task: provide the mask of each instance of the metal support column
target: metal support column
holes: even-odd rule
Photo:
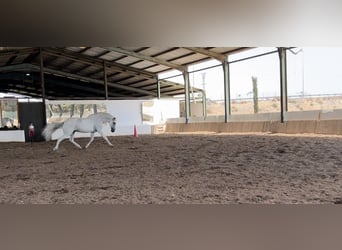
[[[188,71],[184,71],[183,74],[184,79],[185,97],[185,115],[186,123],[188,123],[191,115],[190,106],[190,84],[189,73]]]
[[[161,95],[160,82],[158,78],[157,83],[157,98],[160,99]]]
[[[40,72],[41,88],[42,102],[44,110],[43,113],[43,118],[44,124],[42,125],[45,125],[47,121],[46,120],[46,107],[45,103],[46,93],[45,87],[44,70],[44,62],[42,50],[40,47],[40,54],[39,52],[40,60]]]
[[[281,47],[282,48],[278,48],[279,59],[280,63],[280,110],[281,115],[280,119],[282,124],[285,120],[285,114],[288,110],[287,93],[287,74],[286,55],[286,49]]]
[[[207,106],[206,99],[206,94],[205,90],[202,90],[202,104],[203,114],[203,118],[206,119],[207,115],[207,109],[206,111]]]
[[[225,123],[227,123],[231,114],[230,94],[230,81],[229,68],[229,64],[227,60],[226,60],[222,62],[224,74],[224,93],[225,111]]]
[[[104,60],[103,63],[103,71],[104,77],[103,75],[104,79],[104,83],[105,95],[105,100],[108,100],[108,84],[107,79],[106,64]]]

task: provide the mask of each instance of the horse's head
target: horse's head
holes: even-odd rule
[[[116,123],[116,119],[114,116],[110,121],[109,123],[111,128],[111,132],[115,132]]]

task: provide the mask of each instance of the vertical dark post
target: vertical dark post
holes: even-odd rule
[[[205,118],[207,117],[207,113],[206,108],[207,107],[206,102],[206,94],[205,90],[202,90],[202,103],[203,113],[203,117]]]
[[[44,126],[46,123],[46,107],[45,102],[46,94],[45,87],[44,70],[44,62],[42,50],[40,47],[40,74],[41,86],[42,104],[44,111],[43,109],[43,114]]]
[[[52,105],[50,104],[48,105],[49,113],[49,118],[51,118],[54,114],[52,109]]]
[[[202,102],[203,114],[204,120],[207,116],[206,106],[206,85],[205,87],[206,83],[205,82],[206,72],[202,72],[202,88],[203,86],[202,95]]]
[[[0,127],[5,126],[5,124],[3,124],[2,115],[2,102],[0,98]],[[17,106],[18,108],[18,105]]]
[[[106,64],[104,60],[103,63],[103,72],[104,76],[103,74],[104,79],[104,83],[105,95],[105,100],[108,100],[108,84],[107,79]]]
[[[157,80],[157,98],[160,99],[161,95],[160,82],[161,81]]]
[[[70,117],[73,117],[74,115],[75,108],[75,104],[72,104],[71,106],[70,113]]]
[[[63,110],[61,104],[58,104],[59,115],[60,119],[63,115]]]
[[[84,113],[84,104],[81,104],[80,107],[80,118],[82,118]]]
[[[257,77],[252,77],[253,87],[253,94],[254,108],[254,112],[255,114],[258,113],[258,94],[257,81]]]
[[[225,123],[227,123],[231,114],[230,97],[230,83],[229,68],[229,64],[227,60],[224,60],[222,64],[223,65],[224,77],[224,94],[225,112]]]
[[[189,121],[190,115],[191,117],[190,110],[190,90],[189,92],[190,86],[189,73],[188,71],[184,71],[183,74],[184,78],[185,96],[185,115],[186,123],[190,122]]]
[[[281,47],[282,48],[278,48],[278,51],[280,63],[280,98],[281,118],[281,122],[282,124],[285,120],[285,114],[288,110],[287,97],[287,75],[286,56],[286,49]]]

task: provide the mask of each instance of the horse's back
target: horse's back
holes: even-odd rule
[[[65,122],[64,120],[64,125],[69,126],[76,124],[79,119],[80,118],[71,118],[67,119]]]
[[[97,112],[99,113],[92,114],[87,117],[87,119],[98,120],[96,119],[105,120],[109,120],[113,118],[113,116],[111,114],[103,112]]]
[[[80,118],[70,118],[66,120],[63,125],[63,130],[65,134],[70,134],[76,130],[77,130],[77,126],[79,122]]]
[[[63,129],[64,133],[70,135],[75,132],[93,132],[95,128],[94,125],[94,121],[90,119],[86,118],[70,118],[64,122]]]

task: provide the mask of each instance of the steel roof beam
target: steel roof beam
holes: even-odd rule
[[[81,76],[69,73],[67,73],[46,68],[45,71],[53,74],[57,74],[82,80],[99,84],[103,85],[103,81],[101,80],[97,80],[92,78],[86,77]],[[151,96],[156,96],[156,93],[149,91],[132,87],[119,84],[110,82],[108,80],[108,86],[129,91],[146,95]]]
[[[131,56],[137,58],[148,61],[163,65],[164,65],[171,68],[176,69],[183,72],[186,71],[187,68],[184,66],[180,65],[164,60],[153,57],[139,53],[131,51],[126,50],[121,48],[115,47],[107,47],[108,50],[123,54],[127,56]]]
[[[97,83],[102,85],[104,81],[82,76],[81,76],[74,74],[48,68],[44,68],[44,71],[53,74],[72,78],[89,82]],[[158,94],[157,93],[150,91],[145,90],[124,85],[119,84],[111,82],[108,82],[108,86],[115,87],[113,88],[121,89],[150,96],[155,96]],[[10,66],[0,67],[0,72],[4,72],[12,70],[17,70],[30,71],[28,70],[36,71],[40,71],[40,67],[35,65],[27,64],[19,64],[21,65],[16,65]]]
[[[44,48],[42,53],[52,55],[65,58],[71,60],[103,68],[103,60],[98,58],[76,53],[63,50],[55,49],[48,49]],[[156,74],[155,74],[137,69],[132,67],[125,66],[114,62],[106,61],[106,66],[109,68],[113,67],[114,68],[123,72],[129,72],[145,77],[150,78],[157,79]]]
[[[92,48],[93,47],[84,47],[84,48],[77,52],[77,53],[81,53],[82,54]]]
[[[78,90],[78,93],[81,93],[83,90],[83,93],[81,94],[89,95],[92,93],[98,94],[97,98],[102,98],[103,100],[103,96],[105,92],[105,91],[100,89],[88,86],[79,86],[75,84],[69,83],[71,82],[65,81],[65,82],[54,79],[48,79],[47,81],[50,87],[50,93],[51,91],[52,93],[51,88],[53,89],[57,87],[51,87],[51,85],[58,86],[62,86],[63,88],[63,92],[66,92],[67,95],[71,95],[72,93],[73,92],[68,89],[73,89]],[[128,97],[123,95],[115,93],[108,93],[113,97]],[[63,95],[62,93],[61,96]]]
[[[30,91],[29,91],[26,89],[21,89],[15,86],[8,86],[8,88],[2,90],[2,91],[6,90],[4,91],[15,93],[22,95],[28,95],[34,98],[41,98],[41,96],[34,92]]]
[[[226,56],[219,53],[214,52],[203,48],[197,47],[183,47],[186,49],[197,53],[202,54],[217,60],[221,62],[225,62],[223,61],[226,60]]]
[[[103,59],[99,58],[110,53],[110,51],[105,51],[103,52],[102,52],[98,54],[95,56],[97,59],[101,59],[101,60]]]
[[[106,72],[108,71],[104,68],[100,69],[99,69],[93,72],[91,72],[86,74],[87,77],[92,77],[102,72],[106,71]]]
[[[6,63],[6,65],[11,65],[13,61],[17,58],[17,55],[13,55],[15,56],[11,56],[11,57]]]
[[[29,71],[33,69],[33,66],[35,71],[38,68],[40,70],[38,66],[35,66],[31,64],[14,64],[16,65],[2,66],[0,68],[0,72],[18,71]]]
[[[99,89],[91,88],[93,87],[83,86],[78,86],[66,81],[59,81],[55,79],[50,79],[49,78],[48,83],[50,86],[51,89],[51,85],[58,86],[62,86],[63,88],[63,92],[67,89],[74,89],[79,91],[80,92],[84,92],[93,93],[101,95],[105,94],[104,93],[104,91]],[[68,92],[67,90],[66,92]]]
[[[168,61],[171,62],[184,58],[186,58],[187,57],[195,54],[195,52],[189,52],[189,53],[181,55],[177,57],[169,59]],[[184,66],[182,67],[186,67],[188,66]]]
[[[34,52],[30,54],[23,60],[23,63],[29,63],[35,59],[40,53],[38,52]]]
[[[168,49],[157,53],[158,54],[154,54],[151,56],[155,57],[166,54],[170,52],[174,51],[178,49],[178,47],[172,47]]]
[[[37,48],[30,48],[26,49],[21,49],[9,51],[2,52],[0,49],[0,57],[6,56],[17,55],[21,55],[30,54],[35,52],[39,52],[39,49]]]
[[[74,74],[76,74],[92,66],[93,65],[86,65],[81,67],[80,67],[77,69],[71,70],[70,72]],[[102,69],[101,70],[102,72]]]

